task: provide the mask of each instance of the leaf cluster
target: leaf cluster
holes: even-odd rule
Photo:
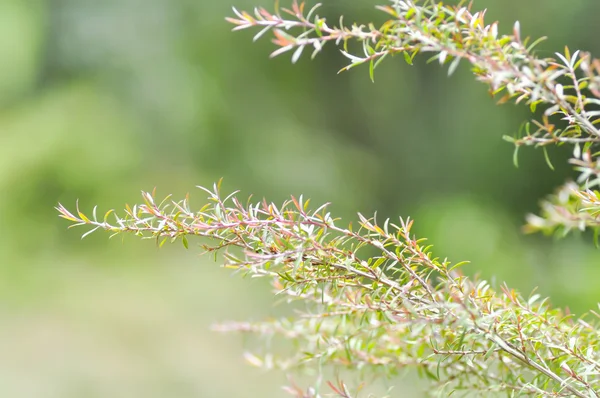
[[[265,201],[241,203],[234,193],[223,198],[217,183],[212,189],[201,188],[208,194],[208,203],[199,210],[192,210],[188,199],[155,201],[155,193],[142,192],[143,203],[126,208],[122,216],[111,211],[98,219],[95,207],[91,217],[57,206],[60,216],[77,225],[91,226],[89,233],[101,229],[116,235],[130,233],[162,243],[180,240],[187,249],[191,237],[203,238],[201,246],[205,253],[222,254],[226,266],[248,276],[270,278],[276,294],[288,301],[302,301],[306,309],[299,316],[254,323],[236,322],[216,326],[218,330],[258,334],[268,342],[276,338],[295,343],[294,352],[246,353],[249,363],[266,368],[278,367],[289,370],[332,368],[358,370],[365,376],[392,376],[411,366],[434,384],[432,392],[443,396],[453,392],[485,394],[502,393],[511,396],[556,396],[597,397],[600,393],[599,314],[593,311],[580,319],[553,307],[536,293],[526,297],[505,286],[495,290],[485,281],[463,275],[459,265],[434,256],[426,241],[413,236],[411,219],[383,220],[358,214],[357,227],[341,225],[324,204],[312,211],[308,200],[293,197],[279,206]],[[391,5],[377,7],[388,19],[378,24],[331,25],[317,14],[318,4],[310,9],[294,0],[290,9],[275,7],[274,13],[257,7],[252,14],[234,9],[235,16],[227,19],[238,30],[258,28],[255,41],[271,31],[276,48],[271,57],[290,52],[293,63],[309,48],[316,57],[329,42],[339,46],[349,62],[341,71],[367,64],[371,80],[381,60],[400,54],[410,65],[417,54],[426,52],[452,74],[463,60],[470,65],[477,79],[487,85],[490,95],[500,102],[527,103],[534,116],[515,137],[504,137],[518,148],[530,145],[545,150],[548,145],[572,145],[572,164],[579,172],[579,179],[568,182],[543,203],[540,216],[529,215],[526,230],[563,234],[575,229],[600,229],[600,167],[595,146],[600,140],[600,62],[587,53],[566,49],[555,57],[541,58],[533,52],[538,42],[521,37],[519,22],[514,24],[510,35],[500,35],[497,22],[485,24],[485,11],[473,12],[471,5],[452,6],[431,2],[393,0]],[[322,386],[318,383],[307,390],[291,385],[287,390],[298,397],[323,397]],[[336,396],[351,397],[358,393],[339,380],[328,385]],[[357,55],[349,50],[348,42],[360,42],[363,52]]]
[[[429,60],[448,66],[448,75],[453,74],[462,59],[469,63],[477,79],[487,85],[490,95],[498,98],[499,105],[510,101],[527,104],[532,113],[541,115],[525,123],[515,136],[504,136],[505,140],[515,144],[514,163],[518,166],[518,149],[524,146],[533,146],[542,150],[549,167],[554,168],[546,151],[549,145],[570,145],[574,148],[572,162],[581,174],[575,185],[569,181],[560,191],[569,191],[569,204],[567,212],[563,211],[564,205],[552,195],[542,204],[543,212],[541,217],[530,216],[527,230],[564,233],[573,229],[573,220],[557,217],[556,211],[567,214],[585,212],[580,193],[599,187],[596,145],[600,139],[600,62],[588,53],[579,51],[571,52],[568,48],[552,57],[539,58],[535,53],[535,48],[544,38],[533,40],[521,37],[520,22],[515,22],[510,35],[500,35],[497,21],[486,25],[485,18],[486,11],[475,12],[464,1],[454,6],[436,2],[392,0],[392,5],[378,6],[389,18],[376,27],[374,23],[345,25],[341,17],[337,26],[330,26],[325,19],[317,14],[319,3],[305,13],[305,4],[294,1],[291,9],[283,8],[272,13],[263,8],[256,8],[252,14],[234,9],[235,17],[226,19],[238,30],[261,27],[255,40],[272,30],[277,48],[270,56],[292,52],[292,62],[297,62],[306,47],[313,48],[312,57],[316,56],[328,42],[342,46],[341,52],[351,62],[339,72],[361,65],[368,65],[370,77],[374,81],[374,71],[385,57],[402,54],[406,62],[412,65],[414,57],[421,53],[431,53]],[[591,228],[598,234],[598,215],[587,212],[588,216],[576,217],[577,229]],[[352,54],[347,48],[351,40],[362,44],[362,54]]]
[[[233,194],[223,198],[216,184],[212,190],[204,189],[209,195],[209,202],[198,211],[191,210],[189,200],[156,202],[153,193],[143,193],[144,203],[126,208],[123,217],[111,213],[100,219],[86,216],[78,210],[76,215],[59,205],[60,216],[78,225],[87,225],[116,234],[131,233],[159,242],[180,239],[187,248],[189,236],[210,238],[209,243],[202,244],[205,253],[223,252],[226,266],[248,276],[270,278],[277,295],[307,304],[305,311],[294,318],[275,319],[257,323],[229,323],[216,327],[222,331],[252,332],[270,341],[277,335],[300,348],[290,355],[267,354],[263,357],[247,353],[247,359],[258,367],[292,369],[328,366],[360,370],[366,374],[391,377],[407,367],[416,367],[421,375],[431,380],[441,395],[454,391],[508,392],[514,395],[594,396],[600,387],[600,359],[598,355],[598,315],[592,311],[593,320],[575,319],[536,295],[525,298],[505,286],[498,293],[485,281],[467,278],[460,271],[460,265],[435,257],[426,241],[411,235],[412,220],[382,221],[358,215],[358,227],[342,227],[324,205],[309,211],[309,201],[293,198],[279,206],[265,201],[243,204]]]

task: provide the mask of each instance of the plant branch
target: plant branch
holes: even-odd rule
[[[535,295],[525,302],[516,292],[504,287],[501,294],[494,292],[485,281],[471,280],[460,273],[457,266],[432,256],[430,248],[410,234],[413,221],[400,219],[398,225],[386,220],[382,225],[359,214],[359,230],[340,227],[324,205],[313,211],[308,210],[308,201],[292,198],[279,207],[265,201],[244,206],[233,196],[222,199],[217,184],[209,191],[209,203],[197,212],[191,211],[188,198],[178,202],[166,201],[156,204],[154,194],[143,193],[144,203],[126,208],[124,218],[109,212],[100,221],[95,215],[87,217],[78,208],[75,215],[60,204],[57,209],[62,217],[77,225],[86,225],[116,234],[131,233],[162,242],[181,239],[188,248],[187,236],[211,238],[216,244],[202,243],[205,252],[224,250],[225,266],[256,277],[270,277],[277,295],[307,303],[309,312],[293,320],[278,320],[254,324],[246,323],[221,326],[221,330],[234,330],[269,335],[276,333],[302,347],[299,353],[274,361],[252,357],[255,364],[281,367],[286,369],[301,368],[316,361],[336,366],[361,366],[367,369],[384,369],[391,374],[407,366],[417,367],[434,380],[458,386],[467,382],[481,390],[544,391],[550,395],[588,397],[597,393],[600,372],[597,350],[583,350],[579,347],[598,347],[598,334],[559,311],[549,307]],[[491,365],[498,370],[500,379],[509,374],[521,374],[510,384],[485,384],[476,376]],[[358,253],[367,248],[380,252],[373,257],[364,258]],[[116,223],[108,223],[109,216],[115,217]]]

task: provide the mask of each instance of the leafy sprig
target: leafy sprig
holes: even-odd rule
[[[377,28],[372,24],[355,24],[346,27],[341,19],[338,26],[328,26],[326,19],[316,14],[318,3],[305,14],[305,4],[294,1],[291,9],[284,9],[273,14],[262,8],[255,8],[253,15],[233,9],[237,18],[226,19],[237,26],[233,30],[262,27],[254,40],[271,30],[276,38],[272,42],[280,48],[271,53],[272,57],[293,50],[292,61],[296,62],[306,47],[313,47],[313,57],[321,51],[326,43],[344,44],[342,52],[351,62],[342,71],[367,63],[371,73],[386,56],[402,53],[409,65],[418,53],[435,53],[431,59],[449,65],[448,73],[453,74],[462,59],[469,62],[478,80],[487,83],[492,96],[501,94],[500,103],[511,99],[528,104],[533,112],[542,104],[546,108],[541,121],[533,121],[526,135],[514,140],[516,145],[547,145],[553,143],[591,143],[600,141],[600,130],[594,125],[600,114],[600,102],[597,98],[600,91],[600,61],[591,59],[590,54],[577,51],[571,54],[567,47],[564,54],[556,53],[557,58],[537,58],[532,51],[543,38],[531,43],[528,38],[521,39],[520,24],[516,22],[510,35],[500,35],[497,22],[485,25],[485,11],[474,12],[462,2],[457,7],[441,4],[394,0],[392,6],[377,6],[390,17]],[[363,54],[350,54],[347,44],[352,40],[359,41],[363,48]],[[555,115],[569,122],[565,128],[559,130],[548,118]],[[297,36],[291,33],[295,30],[302,30]],[[586,95],[586,87],[591,95]]]
[[[597,314],[594,320],[575,319],[536,295],[525,298],[505,286],[497,293],[486,281],[467,278],[460,271],[460,265],[433,256],[430,245],[411,234],[412,220],[382,221],[358,215],[358,228],[344,227],[329,212],[326,204],[310,211],[308,200],[292,198],[280,206],[264,201],[243,205],[234,194],[222,198],[217,183],[212,190],[204,189],[209,195],[209,202],[198,211],[190,209],[189,200],[156,202],[154,194],[143,192],[143,203],[125,209],[123,217],[110,212],[101,218],[87,216],[78,209],[74,215],[61,205],[56,208],[62,217],[72,222],[74,226],[85,225],[115,234],[129,233],[163,242],[181,239],[188,248],[188,237],[210,238],[210,242],[200,244],[206,254],[222,252],[226,266],[246,275],[270,278],[276,294],[293,301],[306,302],[306,310],[297,317],[254,323],[241,322],[218,325],[216,330],[255,333],[269,341],[275,336],[294,342],[298,350],[292,353],[246,354],[250,363],[267,368],[278,367],[287,370],[328,366],[361,370],[371,375],[392,376],[411,366],[434,383],[439,393],[454,391],[507,392],[514,395],[595,397],[600,388],[600,365]]]
[[[542,216],[528,216],[527,231],[571,231],[576,223],[577,229],[592,228],[598,235],[600,219],[596,213],[579,214],[584,205],[580,199],[587,191],[596,187],[598,182],[589,183],[588,178],[597,172],[595,147],[600,138],[600,61],[581,51],[571,52],[567,47],[555,57],[539,58],[533,50],[544,38],[533,41],[521,36],[520,22],[515,22],[509,35],[500,35],[498,22],[485,23],[486,10],[476,12],[463,1],[455,6],[429,1],[391,0],[392,5],[378,6],[388,17],[378,28],[373,23],[345,25],[341,18],[337,26],[330,26],[325,19],[317,14],[319,3],[305,13],[305,5],[294,0],[291,9],[281,9],[271,13],[263,8],[256,8],[252,14],[234,9],[235,17],[226,19],[238,30],[261,26],[255,40],[271,30],[275,37],[273,42],[278,48],[270,56],[293,52],[292,62],[296,62],[307,47],[313,48],[312,57],[316,56],[329,41],[342,46],[341,52],[351,61],[341,72],[366,63],[369,68],[370,77],[374,80],[374,71],[384,58],[402,53],[407,63],[411,64],[418,53],[434,53],[430,60],[448,66],[448,74],[453,74],[462,59],[469,63],[476,79],[488,85],[490,96],[499,97],[498,104],[510,101],[527,104],[532,113],[543,110],[540,116],[531,120],[514,136],[505,136],[504,139],[515,144],[514,162],[518,164],[518,149],[523,146],[534,146],[542,149],[548,165],[553,168],[546,149],[548,145],[573,145],[573,162],[582,173],[577,184],[567,182],[561,192],[568,190],[570,199],[567,206],[552,196],[542,203]],[[362,54],[353,54],[347,49],[350,41],[362,43]]]
[[[600,391],[599,316],[595,311],[580,319],[554,307],[534,293],[526,298],[506,286],[494,290],[486,281],[464,277],[459,265],[434,256],[426,242],[411,235],[412,220],[382,221],[358,215],[358,228],[342,227],[323,205],[311,211],[308,200],[292,198],[280,206],[264,201],[242,205],[235,193],[223,198],[217,183],[209,193],[209,202],[199,210],[192,210],[188,200],[155,202],[155,193],[143,192],[143,203],[125,209],[122,216],[110,211],[99,219],[95,207],[91,217],[57,206],[60,215],[77,226],[90,226],[90,231],[105,230],[114,235],[130,233],[159,243],[180,240],[189,249],[191,237],[202,238],[201,246],[205,253],[223,253],[225,265],[249,276],[270,278],[276,293],[290,301],[302,301],[307,307],[300,316],[255,323],[236,322],[216,326],[217,330],[255,333],[269,341],[276,336],[295,343],[295,352],[247,353],[247,360],[258,366],[297,370],[333,366],[380,376],[391,376],[410,366],[437,386],[432,391],[442,395],[455,391],[533,396],[597,397]],[[491,96],[500,96],[499,102],[527,103],[532,112],[543,111],[515,137],[504,137],[519,146],[573,145],[573,165],[581,173],[577,182],[569,182],[542,204],[542,216],[529,216],[528,231],[565,232],[575,229],[600,228],[600,175],[595,146],[600,140],[597,126],[600,114],[600,62],[587,53],[567,49],[555,58],[538,58],[533,49],[540,42],[522,38],[518,21],[509,35],[500,35],[497,22],[485,25],[485,11],[473,12],[470,5],[448,6],[440,3],[393,0],[391,6],[378,6],[389,18],[378,26],[360,24],[331,26],[317,14],[318,5],[309,9],[294,0],[291,8],[270,12],[258,7],[252,14],[234,9],[235,17],[227,19],[239,29],[260,28],[254,40],[272,31],[277,49],[270,55],[277,56],[291,51],[293,63],[310,47],[314,58],[329,42],[340,46],[350,63],[341,70],[368,64],[371,78],[382,59],[402,53],[409,65],[418,53],[429,53],[452,74],[463,60],[470,64],[476,78],[488,85]],[[299,397],[322,397],[318,384],[307,390],[292,385],[288,391]],[[337,396],[354,397],[347,385],[339,380],[328,385]],[[351,53],[348,43],[355,40],[362,45],[362,54]]]

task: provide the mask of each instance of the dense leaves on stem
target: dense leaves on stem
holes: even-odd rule
[[[154,194],[143,193],[144,203],[126,208],[123,217],[111,211],[99,220],[95,210],[90,218],[78,210],[75,215],[60,204],[57,208],[61,216],[77,225],[86,225],[115,234],[130,233],[162,243],[179,239],[188,247],[190,237],[211,238],[200,245],[206,253],[222,251],[226,266],[247,275],[271,278],[277,295],[306,303],[306,311],[296,317],[253,323],[231,323],[217,326],[218,330],[256,333],[269,340],[276,336],[293,341],[299,349],[287,355],[273,351],[264,355],[246,354],[251,363],[259,366],[292,369],[332,365],[338,368],[358,369],[373,375],[394,375],[406,367],[413,367],[436,384],[440,393],[461,390],[486,392],[503,391],[523,395],[594,396],[600,389],[600,362],[597,320],[574,319],[535,295],[525,298],[506,286],[496,293],[486,281],[468,279],[458,271],[459,265],[434,257],[425,241],[411,235],[411,220],[385,221],[380,224],[374,219],[358,215],[358,228],[340,226],[324,205],[310,211],[309,201],[293,198],[279,206],[265,201],[243,205],[233,194],[223,199],[217,185],[209,193],[209,202],[198,211],[191,210],[188,198],[181,201],[164,200],[157,204]]]
[[[342,18],[337,25],[331,27],[325,19],[317,14],[318,4],[307,11],[304,3],[293,2],[291,9],[283,8],[272,13],[263,8],[256,8],[253,13],[241,12],[234,8],[235,17],[227,18],[239,30],[250,28],[260,28],[255,40],[271,30],[275,37],[273,42],[278,48],[270,55],[275,56],[288,52],[292,53],[292,61],[296,62],[306,48],[310,48],[314,58],[330,41],[342,47],[342,52],[351,62],[341,70],[347,70],[359,65],[368,65],[371,78],[380,62],[388,56],[402,54],[410,65],[418,53],[433,53],[432,60],[448,66],[448,73],[453,74],[462,59],[469,63],[477,79],[487,84],[491,95],[499,97],[498,104],[510,101],[527,104],[532,112],[543,110],[540,118],[527,122],[516,136],[503,138],[515,144],[515,165],[517,161],[517,150],[524,145],[542,148],[549,165],[553,167],[546,151],[548,145],[573,145],[573,162],[582,173],[577,184],[567,183],[561,192],[568,192],[568,210],[564,211],[564,204],[552,195],[543,204],[542,217],[529,216],[528,231],[564,232],[573,229],[574,224],[578,229],[593,228],[597,233],[600,220],[597,213],[577,214],[587,207],[581,198],[588,190],[598,187],[600,166],[595,160],[598,154],[593,152],[594,144],[600,142],[600,131],[597,126],[600,121],[600,60],[592,58],[590,54],[565,48],[564,53],[556,53],[556,57],[538,58],[533,49],[544,38],[533,41],[521,37],[519,21],[514,24],[509,35],[500,35],[498,22],[485,24],[485,10],[476,12],[463,2],[455,6],[423,1],[393,0],[392,5],[378,6],[389,18],[381,23],[378,29],[373,23],[345,25]],[[362,43],[362,54],[353,54],[347,49],[350,41]]]
[[[526,298],[506,286],[495,290],[486,282],[462,275],[459,265],[433,256],[426,242],[411,235],[412,220],[383,221],[358,215],[358,227],[344,226],[327,211],[327,204],[310,211],[309,201],[293,198],[279,206],[266,201],[241,203],[234,194],[222,198],[218,184],[214,184],[205,207],[193,211],[188,200],[155,202],[155,193],[143,193],[143,203],[127,208],[121,216],[111,211],[99,219],[95,207],[90,216],[58,206],[59,215],[77,225],[92,227],[87,233],[103,229],[115,235],[130,233],[159,243],[181,240],[186,249],[194,236],[205,253],[223,254],[226,266],[248,276],[269,278],[278,296],[305,304],[305,311],[295,317],[254,323],[236,322],[216,326],[217,330],[254,333],[270,342],[274,337],[295,343],[296,350],[245,354],[250,363],[289,370],[333,368],[360,371],[363,376],[392,376],[406,368],[414,368],[436,386],[432,391],[444,396],[454,391],[532,396],[597,397],[600,392],[599,315],[593,311],[581,319],[555,308],[535,294]],[[293,63],[309,48],[315,57],[328,42],[338,44],[350,62],[342,71],[365,63],[373,80],[376,67],[386,57],[401,54],[410,65],[418,53],[432,53],[432,59],[454,72],[462,60],[470,64],[477,79],[487,84],[491,95],[503,102],[527,103],[532,112],[543,111],[514,137],[504,137],[518,148],[522,146],[572,145],[572,164],[580,173],[577,181],[569,182],[543,203],[541,216],[529,216],[527,230],[565,233],[574,229],[600,229],[600,175],[595,146],[600,140],[600,62],[587,53],[567,49],[553,58],[540,58],[532,51],[537,43],[521,37],[519,22],[514,24],[510,35],[500,35],[497,23],[485,24],[485,11],[475,12],[467,5],[448,6],[441,3],[393,0],[391,4],[377,7],[388,16],[377,28],[375,24],[331,25],[317,15],[318,5],[309,9],[294,0],[290,9],[255,9],[252,14],[234,9],[234,30],[258,28],[255,40],[272,31],[276,47],[272,57],[290,52]],[[323,395],[319,383],[307,390],[292,385],[286,389],[298,397],[317,397]],[[341,398],[355,395],[343,381],[328,382],[329,390]],[[362,54],[352,54],[347,43],[354,40],[362,45]]]

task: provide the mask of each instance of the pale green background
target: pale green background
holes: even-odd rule
[[[289,314],[285,307],[274,307],[268,285],[236,278],[213,262],[177,245],[158,250],[152,242],[110,240],[102,232],[80,241],[81,230],[68,230],[53,208],[59,201],[72,208],[77,198],[88,212],[96,203],[104,210],[137,201],[140,191],[158,187],[159,195],[192,193],[198,205],[206,196],[194,185],[209,185],[222,176],[225,190],[237,189],[276,201],[302,193],[317,202],[333,201],[332,211],[350,221],[357,210],[368,214],[378,209],[380,217],[413,216],[419,232],[432,240],[439,255],[473,262],[467,269],[529,292],[533,288],[580,313],[597,303],[600,254],[587,238],[555,242],[550,238],[523,236],[519,229],[525,213],[537,210],[537,201],[571,173],[563,164],[568,151],[551,152],[559,171],[550,172],[540,151],[523,150],[519,170],[512,165],[512,148],[500,136],[516,132],[528,115],[527,107],[495,106],[482,85],[474,81],[465,64],[450,80],[437,64],[408,67],[399,57],[382,64],[372,85],[366,68],[336,76],[345,61],[332,46],[314,62],[304,59],[293,67],[286,56],[269,61],[273,45],[266,39],[252,45],[250,32],[231,33],[223,18],[231,14],[229,0],[0,0],[0,397],[284,397],[279,387],[285,380],[280,373],[268,374],[245,365],[241,355],[246,345],[242,336],[211,333],[211,322],[230,319],[255,320],[270,314]],[[524,35],[548,35],[551,39],[540,47],[542,56],[561,50],[565,44],[599,53],[598,0],[475,1],[475,8],[489,7],[488,22],[499,19],[503,33],[519,18]],[[350,20],[382,20],[370,1],[324,1],[322,12],[335,21],[341,12]],[[240,9],[260,4],[252,0],[235,0]],[[410,380],[394,396],[411,396]]]

